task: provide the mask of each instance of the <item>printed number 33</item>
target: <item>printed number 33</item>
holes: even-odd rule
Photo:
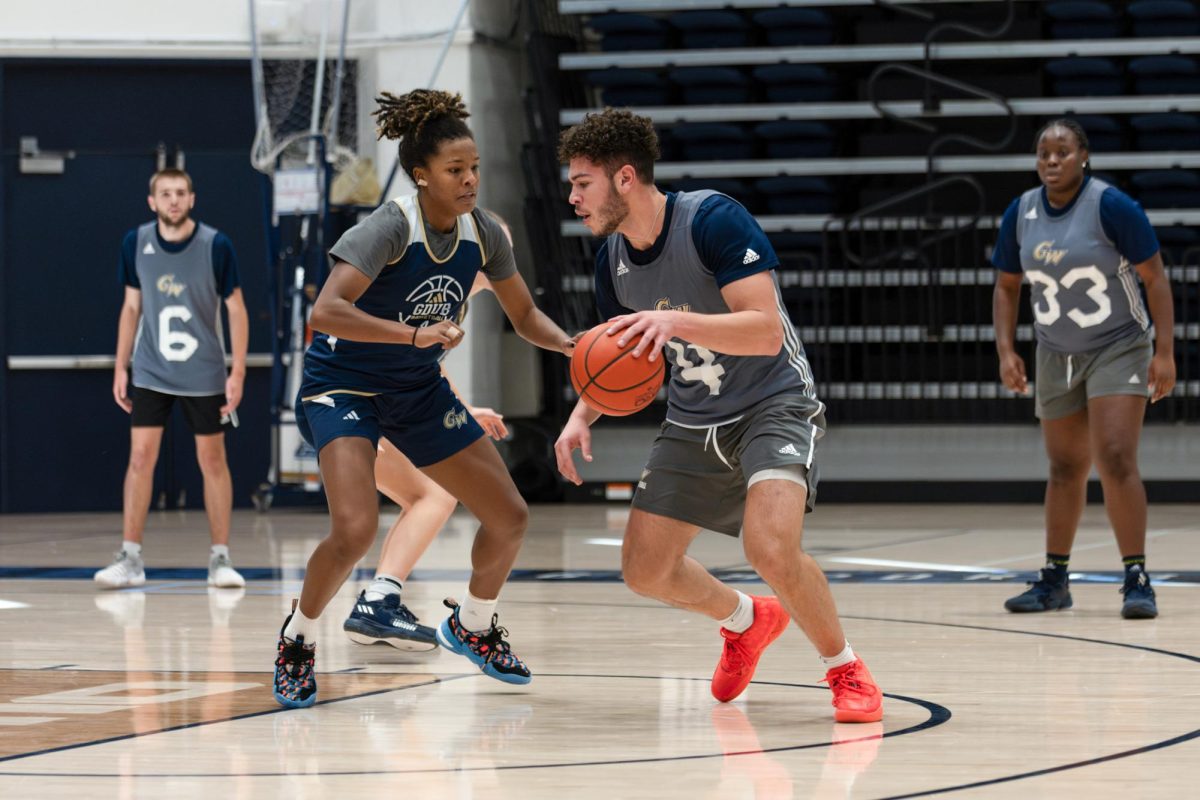
[[[1079,280],[1088,280],[1092,285],[1086,289],[1087,296],[1097,305],[1096,310],[1086,313],[1076,308],[1068,311],[1066,316],[1082,328],[1088,328],[1100,324],[1110,316],[1112,311],[1112,303],[1107,293],[1108,281],[1095,265],[1071,269],[1062,278],[1061,282],[1057,282],[1050,276],[1040,270],[1027,270],[1025,274],[1031,284],[1043,286],[1039,303],[1035,300],[1033,307],[1037,323],[1046,326],[1053,324],[1062,316],[1062,309],[1057,297],[1060,287],[1070,288]]]
[[[680,378],[685,381],[698,381],[704,383],[708,388],[710,396],[720,395],[721,378],[725,372],[725,368],[721,365],[714,363],[716,357],[713,352],[703,347],[693,344],[684,344],[674,341],[667,341],[667,345],[673,353],[675,362],[681,369]],[[700,359],[700,363],[696,363],[686,356],[686,349],[692,349]]]

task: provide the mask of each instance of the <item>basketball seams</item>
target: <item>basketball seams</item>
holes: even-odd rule
[[[576,390],[585,401],[603,413],[611,415],[628,415],[644,409],[652,400],[665,377],[665,362],[660,362],[653,373],[630,385],[619,388],[611,388],[601,383],[601,378],[638,346],[636,342],[632,342],[623,348],[619,348],[615,354],[593,371],[590,361],[597,345],[607,334],[606,329],[602,323],[585,334],[582,351],[578,348],[570,363],[569,373]],[[646,387],[656,382],[654,389],[634,408],[627,408],[630,398],[624,396],[625,405],[613,406],[597,395],[614,395],[619,396],[633,394],[633,401],[638,402],[637,391],[640,387]]]

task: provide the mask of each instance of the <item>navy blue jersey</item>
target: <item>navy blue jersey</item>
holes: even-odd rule
[[[392,200],[345,234],[331,250],[331,257],[351,265],[374,280],[356,303],[357,308],[370,315],[419,327],[459,318],[477,274],[481,269],[494,282],[516,274],[511,248],[495,220],[479,209],[458,218],[453,232],[447,236],[427,228],[415,195]],[[317,332],[306,355],[302,394],[305,398],[337,392],[372,394],[409,390],[439,378],[438,361],[445,351],[440,347],[419,348],[406,344],[356,342]]]

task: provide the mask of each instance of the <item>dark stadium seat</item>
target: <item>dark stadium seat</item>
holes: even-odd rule
[[[651,50],[667,49],[670,43],[671,30],[663,20],[648,15],[621,13],[597,15],[589,20],[588,26],[601,36],[601,48],[606,51]]]
[[[807,45],[827,45],[833,43],[835,36],[835,30],[832,17],[826,11],[815,9],[783,8],[775,8],[756,12],[752,15],[753,23],[763,30],[765,42],[769,45],[784,47]]]
[[[1048,77],[1050,94],[1060,96],[1116,96],[1124,93],[1125,82],[1123,72],[1113,60],[1106,58],[1082,57],[1073,57],[1047,61],[1044,68]]]
[[[1200,146],[1200,117],[1194,114],[1180,113],[1134,115],[1129,122],[1134,131],[1136,149],[1143,151],[1186,150]]]
[[[757,180],[754,187],[762,196],[768,214],[816,214],[829,213],[833,207],[833,190],[828,180],[822,177],[798,176],[781,176]]]
[[[694,161],[707,161],[729,159],[749,159],[754,157],[754,139],[743,126],[727,123],[689,123],[676,126],[672,131],[672,136],[678,146],[683,160]]]
[[[1133,76],[1133,90],[1135,94],[1151,95],[1164,94],[1193,94],[1200,93],[1200,67],[1194,59],[1186,56],[1169,55],[1167,56],[1147,56],[1133,59],[1129,62],[1128,71]]]
[[[835,77],[823,66],[803,64],[776,64],[757,67],[753,72],[755,80],[764,84],[766,99],[770,102],[819,102],[837,99],[837,83]]]
[[[1064,2],[1052,2],[1047,4],[1043,12],[1048,21],[1047,32],[1050,39],[1095,39],[1118,38],[1122,33],[1122,19],[1117,10],[1106,2],[1071,0]]]
[[[1157,170],[1134,173],[1130,179],[1132,189],[1131,193],[1147,209],[1196,208],[1200,206],[1200,175],[1188,170],[1177,169],[1175,170]]]
[[[1132,21],[1132,34],[1136,37],[1194,36],[1200,34],[1200,13],[1192,2],[1181,0],[1140,0],[1129,5],[1127,12]]]
[[[670,74],[671,81],[679,87],[681,97],[684,103],[690,105],[700,105],[730,103],[746,103],[751,101],[752,95],[751,82],[745,74],[737,69],[729,67],[685,67],[672,70]]]
[[[587,73],[586,82],[601,89],[603,103],[613,106],[664,105],[670,101],[670,87],[662,77],[652,72],[628,69],[607,69]]]
[[[754,130],[755,135],[763,144],[764,155],[768,158],[817,158],[833,156],[836,146],[835,135],[832,127],[828,123],[796,120],[776,120],[757,125]]]
[[[681,46],[686,49],[732,48],[750,46],[753,41],[753,28],[746,18],[736,11],[726,10],[679,11],[669,16],[669,24],[678,31]]]
[[[1124,128],[1116,117],[1102,115],[1077,115],[1072,117],[1085,131],[1088,137],[1091,151],[1096,152],[1119,152],[1125,149]]]

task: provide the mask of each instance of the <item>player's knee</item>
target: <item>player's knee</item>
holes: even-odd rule
[[[1049,479],[1052,483],[1061,484],[1074,484],[1081,480],[1085,479],[1090,466],[1089,462],[1072,459],[1050,459]]]
[[[502,532],[519,540],[523,535],[528,525],[529,515],[528,506],[520,496],[517,495],[506,503],[493,509],[489,523],[489,527]]]
[[[158,452],[155,448],[135,446],[131,450],[129,462],[129,471],[136,473],[145,473],[153,470],[156,464]]]
[[[744,551],[748,561],[758,574],[768,583],[774,585],[781,578],[794,574],[795,564],[802,552],[796,543],[789,537],[767,533],[760,533],[756,535],[746,535],[744,542]]]
[[[622,551],[622,577],[629,589],[642,596],[653,597],[657,596],[660,588],[669,574],[672,565],[664,563],[660,560],[643,557],[637,548],[625,547]]]
[[[344,513],[333,515],[330,538],[330,543],[344,558],[358,560],[369,550],[378,533],[378,516],[366,513]]]
[[[219,477],[226,471],[227,467],[225,452],[222,448],[221,450],[211,450],[197,451],[197,461],[200,469],[203,475],[208,478]]]
[[[1101,444],[1096,454],[1097,469],[1102,475],[1118,481],[1127,479],[1138,475],[1137,459],[1135,450],[1118,442],[1107,442]]]

